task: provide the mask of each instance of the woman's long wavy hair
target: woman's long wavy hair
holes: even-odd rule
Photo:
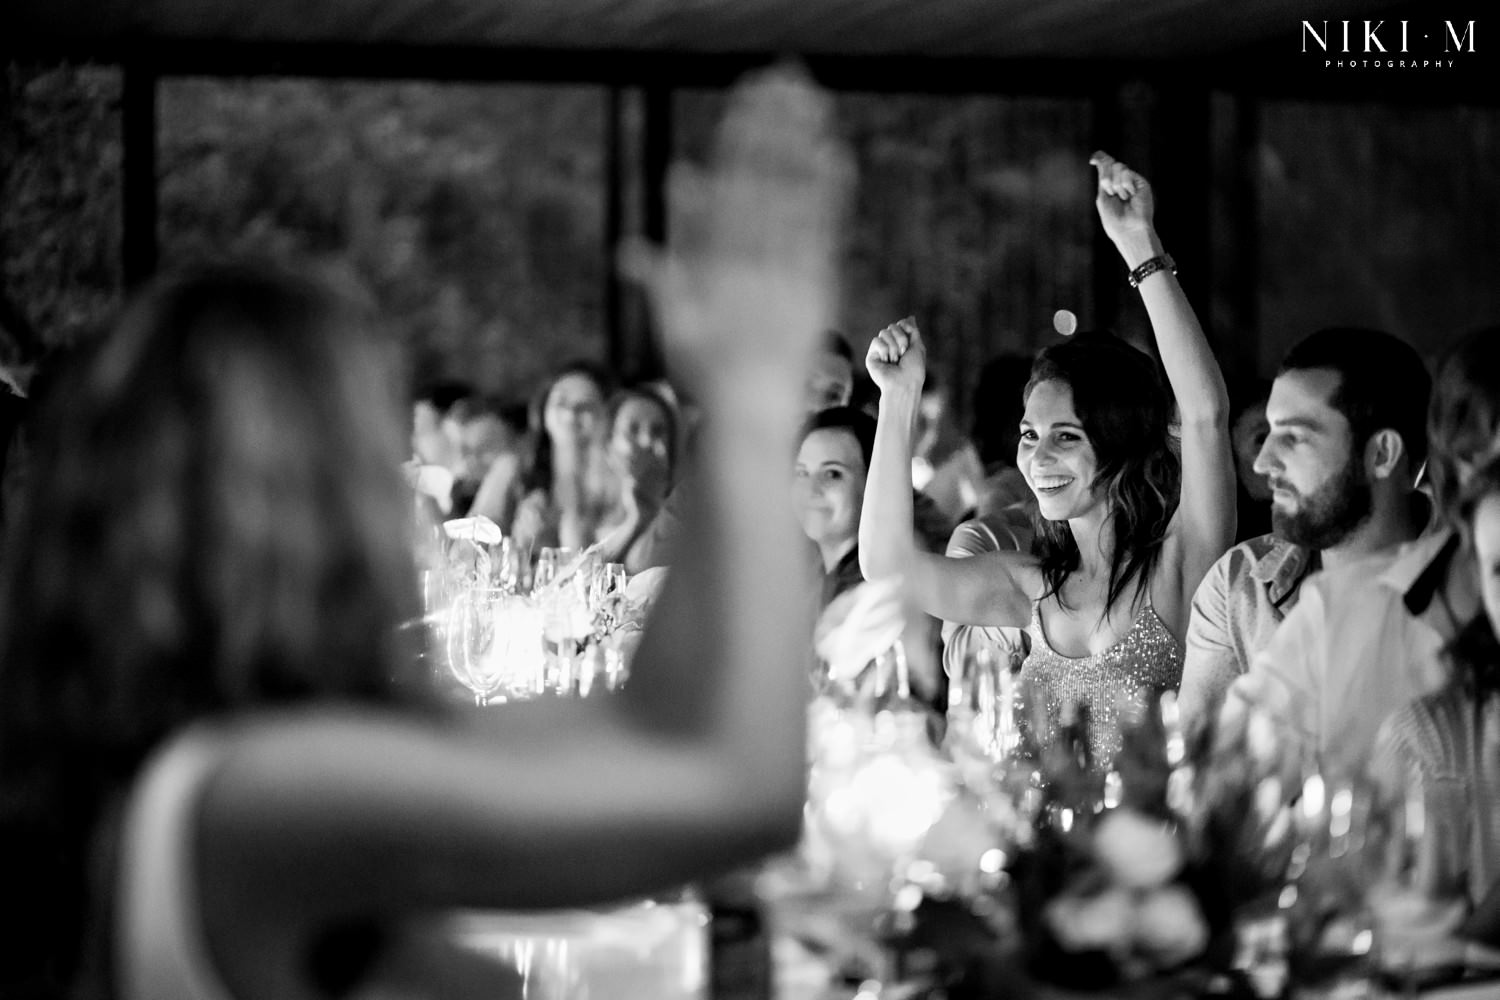
[[[1042,382],[1055,381],[1069,386],[1075,412],[1096,455],[1097,474],[1090,488],[1101,491],[1109,508],[1114,537],[1106,611],[1131,588],[1133,601],[1147,584],[1160,557],[1162,544],[1179,501],[1181,468],[1171,429],[1173,406],[1170,393],[1153,359],[1113,335],[1084,333],[1042,350],[1034,360],[1024,399]],[[1047,596],[1056,596],[1061,604],[1063,582],[1080,564],[1080,552],[1067,521],[1049,521],[1036,514],[1032,551],[1039,559]]]
[[[610,397],[611,381],[606,372],[596,364],[583,360],[575,360],[562,366],[531,399],[528,405],[528,425],[532,441],[530,455],[522,474],[522,487],[525,494],[537,489],[550,494],[553,484],[553,444],[545,426],[545,413],[547,404],[553,391],[561,380],[569,376],[582,376],[593,382],[599,390],[601,402],[600,427],[601,443],[608,431],[608,415],[602,407]]]
[[[1432,484],[1435,512],[1443,522],[1456,526],[1463,494],[1461,469],[1495,456],[1500,433],[1500,325],[1474,330],[1459,341],[1440,363],[1433,384],[1427,423],[1429,477]]]
[[[99,927],[84,931],[85,914],[96,914],[88,870],[106,846],[110,817],[147,755],[186,723],[246,706],[294,703],[325,696],[388,704],[404,696],[399,678],[413,667],[396,629],[418,606],[408,535],[410,496],[398,474],[405,444],[392,359],[351,307],[313,281],[259,263],[208,265],[158,283],[126,313],[118,327],[59,380],[42,411],[26,493],[6,545],[0,603],[0,876],[9,905],[27,914],[27,935],[5,944],[5,963],[47,964],[55,981],[67,982],[99,952]]]
[[[1482,607],[1471,620],[1455,634],[1444,650],[1454,667],[1453,678],[1471,698],[1481,701],[1490,696],[1500,694],[1500,643],[1492,622]],[[1500,455],[1495,455],[1475,471],[1465,484],[1456,503],[1458,520],[1462,531],[1469,536],[1466,541],[1472,545],[1473,518],[1479,503],[1487,497],[1500,494]]]
[[[677,453],[679,433],[679,419],[676,406],[659,390],[647,383],[639,383],[626,386],[615,391],[608,399],[604,424],[606,443],[611,439],[621,410],[628,401],[635,399],[642,400],[655,406],[662,415],[666,426],[667,439],[666,443],[667,485],[675,481],[677,466]]]

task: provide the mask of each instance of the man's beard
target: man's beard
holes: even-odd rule
[[[1303,496],[1301,506],[1295,511],[1285,511],[1273,503],[1272,510],[1272,528],[1276,535],[1292,543],[1314,550],[1324,550],[1339,544],[1370,517],[1372,509],[1371,487],[1363,472],[1361,464],[1351,459],[1346,461],[1341,472],[1312,494]]]

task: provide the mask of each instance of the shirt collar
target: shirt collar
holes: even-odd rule
[[[1423,615],[1446,580],[1448,569],[1459,549],[1461,541],[1459,535],[1450,528],[1441,528],[1420,537],[1404,546],[1380,576],[1381,582],[1400,593],[1407,609],[1414,617]]]
[[[1256,562],[1251,571],[1252,578],[1266,586],[1272,604],[1279,605],[1298,588],[1302,579],[1318,568],[1321,563],[1317,553],[1273,535],[1271,549]]]

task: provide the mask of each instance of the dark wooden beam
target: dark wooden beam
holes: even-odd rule
[[[156,157],[157,149],[157,85],[159,77],[152,68],[131,62],[122,66],[122,260],[125,285],[128,291],[149,280],[156,270],[158,257],[157,216],[158,202]]]
[[[1212,239],[1210,269],[1211,299],[1202,306],[1202,319],[1228,379],[1246,382],[1260,375],[1259,279],[1260,275],[1259,132],[1260,100],[1245,94],[1219,94],[1214,97],[1212,151]]]
[[[1296,34],[1290,31],[1258,46],[1195,59],[1133,59],[926,57],[895,53],[856,55],[804,53],[799,57],[823,86],[838,90],[916,93],[964,93],[1091,98],[1100,81],[1131,78],[1244,93],[1263,98],[1371,102],[1395,105],[1466,104],[1491,107],[1500,104],[1500,88],[1489,87],[1483,51],[1447,71],[1326,69],[1320,59],[1298,52]],[[217,41],[35,39],[0,39],[0,58],[131,63],[154,69],[158,75],[273,76],[599,84],[632,87],[723,87],[746,72],[778,58],[768,53],[496,48],[491,47]]]
[[[626,361],[627,346],[625,340],[624,295],[616,261],[624,232],[624,208],[625,192],[628,181],[624,167],[624,95],[620,87],[610,87],[606,92],[604,171],[605,176],[603,253],[604,279],[604,332],[609,363],[615,372],[623,371]]]
[[[667,198],[667,177],[673,158],[672,115],[672,90],[668,87],[650,87],[640,93],[640,235],[656,246],[665,246],[670,237]],[[628,294],[627,314],[629,319],[624,365],[617,369],[635,379],[656,378],[666,374],[657,322],[639,288]]]

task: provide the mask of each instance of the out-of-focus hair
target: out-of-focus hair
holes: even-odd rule
[[[453,406],[473,396],[475,390],[468,382],[444,379],[425,383],[417,387],[412,396],[412,403],[428,403],[441,415],[446,415]]]
[[[405,531],[410,497],[399,476],[405,425],[389,355],[350,307],[311,280],[262,264],[209,264],[159,282],[132,305],[115,330],[62,377],[42,414],[32,472],[6,549],[0,594],[0,837],[9,905],[27,914],[37,947],[58,949],[47,960],[61,970],[79,964],[90,837],[147,755],[162,739],[193,720],[247,705],[289,703],[325,694],[376,702],[396,701],[409,663],[396,627],[417,608],[413,562]]]
[[[1482,698],[1500,692],[1500,641],[1485,610],[1481,609],[1449,642],[1445,652],[1456,668],[1453,673],[1454,679],[1471,697]],[[1475,510],[1484,497],[1500,495],[1500,454],[1496,454],[1476,470],[1462,488],[1457,504],[1457,514],[1462,530],[1471,531]]]
[[[1438,367],[1427,418],[1428,465],[1437,516],[1450,525],[1456,523],[1461,492],[1461,469],[1483,461],[1494,452],[1500,439],[1500,325],[1476,330],[1460,340]]]
[[[1103,491],[1115,537],[1106,607],[1110,609],[1132,584],[1137,589],[1146,585],[1160,557],[1162,544],[1179,502],[1181,465],[1170,431],[1173,409],[1172,398],[1154,359],[1110,334],[1084,333],[1042,350],[1034,361],[1025,396],[1044,381],[1058,381],[1070,387],[1074,409],[1097,458],[1097,473],[1091,488]],[[1047,596],[1056,595],[1060,602],[1063,580],[1080,564],[1080,554],[1067,521],[1045,520],[1036,515],[1032,551],[1039,559]]]

